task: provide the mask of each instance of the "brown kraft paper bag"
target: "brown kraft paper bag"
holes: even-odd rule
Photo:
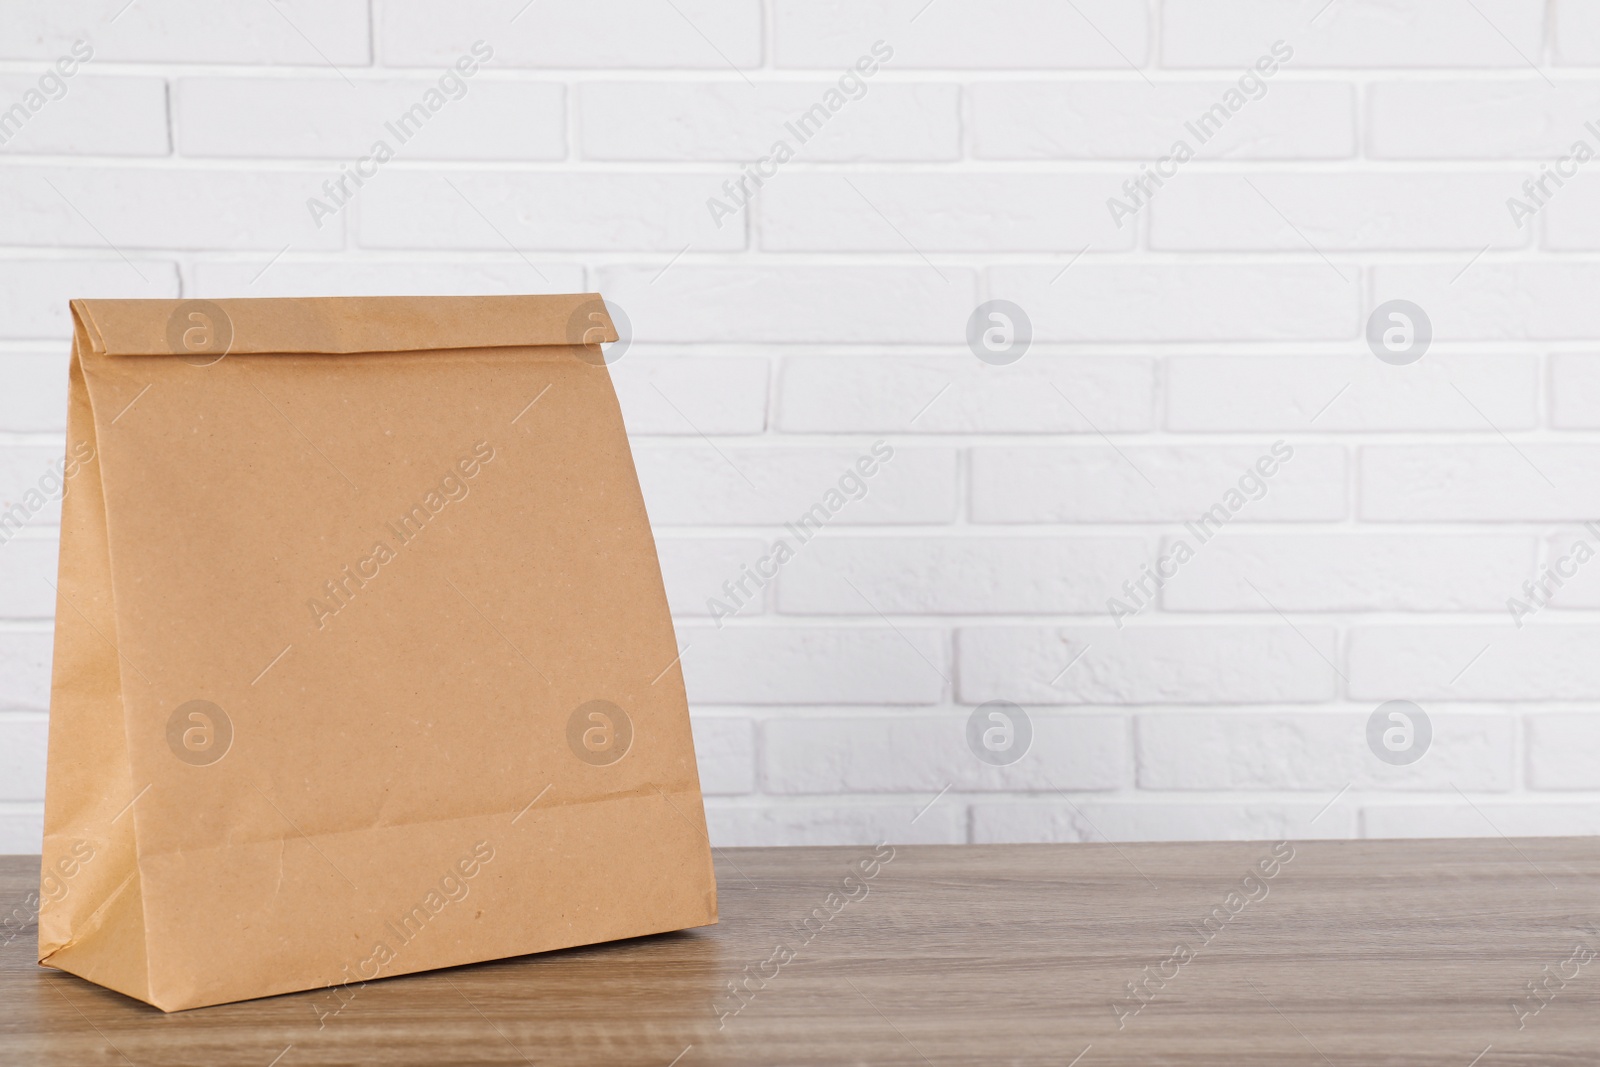
[[[39,961],[170,1011],[314,988],[336,995],[375,978],[715,923],[715,885],[677,646],[624,424],[598,343],[617,339],[601,299],[591,295],[517,297],[75,301],[67,452],[80,460],[63,508],[47,778]]]

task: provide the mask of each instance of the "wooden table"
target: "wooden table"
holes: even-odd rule
[[[372,982],[320,1023],[309,993],[167,1014],[34,963],[34,927],[18,922],[0,954],[0,1063],[41,1065],[500,1064],[1018,1064],[1376,1067],[1404,1064],[1546,1067],[1600,1063],[1600,959],[1586,959],[1600,943],[1600,843],[1592,839],[1297,843],[1291,860],[1274,863],[1273,846],[1263,843],[898,847],[871,879],[844,881],[872,848],[734,849],[718,853],[722,921],[718,927]],[[21,905],[36,881],[36,858],[0,858],[0,903]],[[728,983],[743,979],[747,993],[735,1000]]]

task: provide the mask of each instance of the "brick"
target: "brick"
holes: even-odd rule
[[[1535,198],[1518,189],[1519,205],[1515,208],[1526,229],[1533,230],[1542,219],[1543,247],[1551,250],[1576,251],[1600,249],[1600,225],[1593,216],[1600,207],[1600,179],[1593,173],[1580,171],[1576,177],[1559,188],[1547,184],[1551,196]],[[1524,212],[1530,207],[1538,207],[1537,199],[1545,199],[1535,220],[1529,220]],[[1585,139],[1592,149],[1600,145],[1600,139],[1586,132]],[[1545,170],[1541,167],[1541,175],[1528,174],[1525,180],[1538,179]],[[1512,206],[1504,208],[1507,218],[1511,216]],[[1560,165],[1569,168],[1574,164],[1569,162]]]
[[[1258,611],[1274,609],[1287,611],[1504,611],[1506,597],[1532,575],[1538,546],[1530,535],[1377,534],[1361,533],[1251,535],[1224,532],[1199,546],[1193,536],[1183,538],[1196,553],[1161,589],[1161,605],[1167,611]],[[1163,551],[1170,556],[1176,547],[1170,538]]]
[[[763,188],[758,198],[762,248],[775,251],[878,251],[887,252],[1022,251],[1055,252],[1091,244],[1101,251],[1126,251],[1133,247],[1133,227],[1116,228],[1103,203],[1118,192],[1118,179],[1108,175],[1063,175],[960,173],[789,174]]]
[[[798,159],[810,162],[873,161],[950,161],[961,157],[960,90],[956,85],[866,81],[866,92],[821,122],[803,118],[836,85],[835,81],[737,82],[589,82],[578,88],[578,141],[581,157],[594,160],[689,160],[750,162],[770,155],[777,140],[787,143]]]
[[[1331,795],[1349,785],[1356,789],[1509,791],[1517,779],[1513,759],[1515,727],[1510,715],[1464,714],[1431,715],[1432,741],[1424,758],[1408,766],[1393,766],[1378,759],[1367,746],[1367,714],[1338,712],[1217,714],[1187,712],[1138,716],[1138,787],[1153,790],[1308,790]]]
[[[828,705],[851,704],[928,705],[945,698],[950,670],[945,633],[923,627],[873,627],[771,627],[729,626],[720,630],[698,626],[679,626],[680,647],[688,646],[681,660],[691,705]]]
[[[893,68],[1026,69],[1123,68],[1143,65],[1148,59],[1148,15],[1144,6],[1107,0],[1082,0],[1063,6],[1043,0],[953,0],[927,6],[923,0],[827,0],[778,0],[773,11],[776,64],[780,67],[843,68],[868,52],[874,41],[882,39],[894,52],[884,65]]]
[[[734,795],[752,793],[755,788],[755,726],[749,719],[702,716],[694,717],[693,733],[702,792],[707,795]]]
[[[365,65],[370,63],[368,4],[362,0],[277,0],[273,3],[230,11],[227,18],[218,18],[215,7],[204,0],[140,0],[121,11],[94,0],[65,0],[39,9],[10,4],[0,10],[0,59],[56,60],[81,39],[93,44],[95,61],[140,62],[286,64],[312,67]]]
[[[1559,527],[1544,537],[1537,575],[1529,575],[1531,590],[1520,582],[1507,585],[1497,608],[1513,621],[1527,624],[1546,607],[1554,609],[1582,609],[1600,607],[1600,567],[1590,565],[1600,553],[1600,533],[1576,525]],[[1556,621],[1554,616],[1544,621]]]
[[[788,845],[855,845],[869,849],[881,841],[893,844],[957,844],[966,842],[966,808],[950,798],[944,798],[923,812],[928,800],[912,803],[849,800],[791,803],[707,803],[706,815],[711,842],[716,848]],[[880,868],[880,878],[893,874],[892,859],[888,868]],[[841,869],[854,859],[841,859]],[[847,921],[848,910],[837,921]]]
[[[1001,791],[1030,789],[1109,790],[1125,785],[1131,777],[1127,723],[1121,716],[1031,714],[1032,738],[1026,754],[1008,766],[993,766],[977,758],[967,746],[967,708],[934,716],[914,716],[783,719],[770,720],[763,725],[764,777],[769,792],[813,794],[892,792]]]
[[[967,433],[1078,433],[1146,431],[1153,428],[1154,361],[1140,357],[1048,356],[1028,354],[1018,363],[996,367],[969,356],[798,357],[784,361],[778,401],[778,427],[788,433],[868,432]]]
[[[1340,268],[1343,278],[1326,264],[1151,263],[1139,264],[1103,264],[1082,262],[1069,266],[1004,266],[989,268],[992,296],[1013,300],[1030,316],[1035,341],[1093,341],[1348,340],[1358,335],[1358,269],[1348,264]]]
[[[14,537],[0,545],[0,619],[49,619],[54,616],[56,599],[55,588],[57,569],[57,540],[31,536]]]
[[[778,581],[778,608],[785,614],[1045,614],[1101,612],[1124,576],[1136,576],[1151,554],[1143,539],[1128,537],[843,537],[828,535],[812,540],[783,570]]]
[[[1529,243],[1528,231],[1517,226],[1503,207],[1506,197],[1517,193],[1521,176],[1492,173],[1287,174],[1189,174],[1162,187],[1151,204],[1150,243],[1156,250],[1217,251],[1470,250],[1523,247]]]
[[[1379,521],[1489,521],[1586,520],[1600,513],[1600,448],[1592,445],[1527,443],[1513,444],[1369,445],[1360,450],[1360,518]]]
[[[1356,355],[1219,355],[1177,356],[1167,360],[1165,426],[1171,430],[1209,432],[1272,431],[1368,431],[1453,430],[1486,432],[1535,429],[1539,423],[1539,375],[1536,360],[1517,355],[1436,354],[1402,367],[1381,362],[1364,349]]]
[[[1551,357],[1551,424],[1560,429],[1600,429],[1600,355],[1559,353]]]
[[[724,582],[739,581],[746,567],[751,567],[771,550],[768,542],[755,538],[698,538],[658,537],[656,545],[670,609],[675,616],[705,616],[713,614],[708,602],[714,597],[725,602],[730,595],[723,589]],[[767,592],[752,586],[738,613],[742,618],[761,614],[765,609]]]
[[[72,329],[68,301],[79,298],[167,298],[179,296],[179,277],[176,263],[131,256],[131,266],[108,251],[103,257],[91,259],[0,259],[0,337],[11,339],[47,338],[65,347],[69,343]]]
[[[1350,697],[1365,700],[1409,699],[1416,701],[1490,701],[1591,700],[1600,695],[1600,667],[1592,653],[1600,636],[1600,628],[1586,625],[1531,624],[1518,631],[1508,621],[1497,625],[1368,626],[1353,628],[1348,641]]]
[[[760,357],[661,357],[628,352],[609,368],[630,434],[694,435],[759,434],[765,430],[768,382],[768,361]]]
[[[1390,265],[1372,267],[1374,297],[1362,316],[1383,302],[1400,297],[1418,304],[1430,318],[1434,337],[1460,341],[1503,339],[1588,339],[1600,335],[1600,306],[1588,298],[1600,283],[1600,263],[1566,262],[1478,262],[1468,267],[1465,260],[1442,263]]]
[[[1318,818],[1320,803],[1292,801],[1241,803],[1215,802],[1077,801],[1070,805],[1055,797],[1041,801],[976,801],[972,806],[972,836],[974,843],[1027,843],[1125,841],[1298,840],[1354,836],[1355,814],[1336,807]]]
[[[441,89],[439,77],[363,79],[351,85],[337,77],[265,78],[187,77],[177,80],[174,107],[178,151],[185,156],[250,158],[271,157],[328,158],[349,163],[372,154],[376,143],[382,141],[398,159],[461,159],[557,160],[566,156],[564,88],[557,84],[486,79],[479,74],[450,81]],[[431,92],[443,93],[447,102],[419,124],[415,112],[405,126],[400,121]]]
[[[1484,81],[1403,81],[1374,83],[1367,91],[1368,127],[1366,144],[1368,156],[1378,159],[1514,159],[1549,160],[1567,152],[1577,138],[1588,139],[1583,125],[1600,113],[1600,87],[1590,82],[1557,82],[1554,88],[1543,79],[1531,74],[1525,78]]]
[[[694,266],[681,264],[666,267],[603,267],[598,270],[598,289],[628,308],[638,336],[661,342],[713,342],[964,343],[967,319],[977,304],[975,271],[964,268],[918,266]]]
[[[44,796],[46,756],[47,722],[44,718],[0,715],[0,801],[36,801]],[[0,641],[6,641],[15,635],[0,636]]]
[[[66,451],[63,446],[0,445],[0,514],[4,515],[6,523],[0,535],[13,536],[19,527],[32,529],[59,524],[62,489],[61,477]]]
[[[162,78],[107,76],[79,73],[62,80],[56,70],[40,74],[22,73],[0,75],[0,112],[7,116],[0,135],[7,137],[0,149],[3,154],[41,153],[128,156],[163,156],[169,153],[166,84]],[[29,92],[41,93],[47,101],[20,123],[14,105],[22,103],[25,110],[30,108]]]
[[[1184,139],[1201,159],[1347,159],[1356,153],[1356,105],[1353,87],[1339,83],[1271,83],[1267,94],[1232,116],[1203,142],[1185,127],[1215,105],[1233,82],[1162,82],[1151,86],[1134,80],[1064,82],[979,82],[971,88],[975,153],[980,160],[1152,160],[1168,154],[1176,140]]]
[[[742,249],[744,229],[730,224],[718,229],[703,203],[717,188],[711,176],[630,173],[476,172],[431,173],[407,170],[384,173],[360,192],[359,243],[369,248],[426,248],[536,251],[563,250],[651,250],[679,253],[689,246],[699,251]]]
[[[312,171],[259,171],[98,166],[90,169],[14,168],[0,172],[0,195],[12,208],[0,216],[0,242],[13,245],[123,250],[124,254],[137,249],[252,249],[278,251],[290,243],[299,249],[336,248],[343,244],[341,217],[322,218],[320,228],[305,205],[308,198],[320,195],[319,185],[328,175]]]
[[[1255,445],[1181,446],[1118,445],[1115,449],[1102,442],[1055,447],[976,446],[971,451],[971,508],[975,521],[1005,523],[1048,522],[1167,522],[1192,520],[1221,502],[1226,506],[1247,478],[1244,490],[1254,496],[1236,510],[1233,522],[1337,520],[1345,515],[1345,456],[1342,448],[1320,445],[1299,445],[1266,481],[1264,494],[1253,486],[1261,481],[1255,464],[1272,456],[1272,443],[1263,441]]]
[[[668,446],[649,444],[635,449],[634,458],[651,518],[658,525],[795,525],[819,503],[832,512],[825,525],[928,523],[950,522],[955,516],[956,453],[950,449],[899,447],[869,478],[861,479],[855,464],[864,457],[872,459],[871,444],[853,446],[756,448],[694,445]],[[821,516],[816,514],[801,530],[807,540],[814,535]],[[802,542],[793,531],[784,531],[790,542]],[[865,491],[856,488],[857,481],[865,481]],[[842,506],[836,495],[846,494]]]
[[[491,0],[468,0],[443,6],[425,0],[381,0],[378,54],[388,66],[440,66],[452,62],[480,38],[492,45],[496,67],[565,68],[689,68],[722,70],[758,67],[762,61],[760,0],[676,0],[672,3],[642,7],[627,0],[544,0],[518,8]]]
[[[1527,763],[1529,785],[1534,789],[1571,790],[1600,790],[1600,720],[1592,712],[1541,714],[1528,718]]]
[[[0,379],[9,385],[0,395],[0,432],[59,432],[65,430],[67,401],[68,361],[65,343],[58,352],[0,353]]]
[[[1600,803],[1505,802],[1475,801],[1472,805],[1457,797],[1453,804],[1370,804],[1362,810],[1363,836],[1371,838],[1513,837],[1564,836],[1592,836],[1600,834]],[[1530,880],[1528,885],[1545,885],[1538,865],[1528,866],[1526,858],[1519,856],[1512,842],[1497,841],[1509,869]]]
[[[1555,61],[1563,65],[1600,65],[1600,12],[1592,5],[1579,0],[1554,0],[1552,11],[1555,34],[1554,39]]]
[[[47,710],[49,702],[52,634],[48,632],[20,632],[12,630],[0,634],[0,710]],[[44,762],[42,755],[36,762],[42,768]]]
[[[1242,67],[1252,64],[1280,38],[1293,47],[1293,57],[1284,65],[1295,69],[1325,67],[1448,67],[1519,68],[1541,59],[1544,25],[1542,0],[1475,0],[1478,12],[1466,12],[1448,0],[1415,0],[1400,7],[1382,0],[1343,0],[1332,8],[1319,10],[1322,5],[1287,5],[1270,0],[1164,0],[1161,30],[1161,62],[1170,67]]]
[[[195,295],[202,297],[243,296],[251,297],[321,295],[365,296],[370,295],[450,295],[568,293],[585,291],[583,268],[578,265],[505,256],[493,259],[422,259],[406,261],[347,258],[314,260],[294,258],[293,252],[273,261],[270,255],[246,261],[198,259],[193,268]]]
[[[1204,625],[1130,625],[1121,630],[1104,627],[989,627],[960,629],[957,640],[959,699],[970,704],[1003,697],[1024,704],[1230,704],[1319,702],[1333,699],[1336,692],[1336,633],[1332,626],[1311,624],[1235,625],[1208,623]]]

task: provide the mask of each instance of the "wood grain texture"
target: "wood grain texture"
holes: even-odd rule
[[[718,927],[384,980],[345,990],[342,1011],[333,993],[297,994],[170,1015],[34,963],[28,896],[37,887],[34,857],[0,858],[0,902],[19,909],[0,935],[0,1063],[13,1064],[309,1065],[446,1064],[935,1064],[1168,1065],[1175,1067],[1380,1067],[1400,1065],[1559,1067],[1600,1062],[1600,960],[1570,964],[1576,948],[1600,949],[1600,843],[1592,839],[1302,842],[1270,878],[1260,873],[1274,846],[1258,843],[900,847],[870,880],[844,882],[871,847],[726,850],[717,856],[723,920]],[[797,926],[837,892],[857,896],[828,917]],[[742,1003],[726,993],[741,974],[753,975]],[[1530,999],[1530,982],[1546,983],[1540,999]]]

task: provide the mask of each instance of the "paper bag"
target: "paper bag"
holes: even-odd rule
[[[81,460],[63,504],[43,863],[52,888],[39,915],[39,960],[170,1011],[311,988],[319,1016],[338,1012],[365,980],[716,922],[715,886],[677,646],[625,429],[598,343],[617,339],[599,296],[75,302],[67,451]]]

